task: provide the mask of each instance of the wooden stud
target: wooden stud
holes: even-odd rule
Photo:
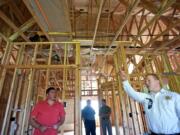
[[[76,62],[77,68],[75,70],[75,78],[76,76],[75,84],[75,119],[74,123],[75,129],[75,135],[81,135],[81,109],[80,111],[81,105],[80,106],[81,97],[80,82],[80,44],[76,44]]]
[[[10,121],[10,117],[11,113],[14,100],[15,96],[16,90],[15,86],[17,82],[18,73],[18,69],[16,68],[15,68],[13,77],[10,89],[8,100],[7,104],[4,118],[2,127],[1,134],[7,134],[8,132],[9,125]],[[23,47],[22,45],[18,54],[16,64],[20,64],[20,62],[22,55],[23,51]],[[11,46],[13,46],[12,44]]]
[[[8,64],[10,58],[10,54],[12,49],[12,44],[11,44],[8,42],[7,41],[5,52],[3,58],[1,62],[1,66],[2,65]],[[5,78],[7,69],[3,67],[0,73],[1,73],[0,82],[0,97],[2,92],[2,91]]]
[[[117,99],[115,85],[113,82],[112,89],[112,97],[113,103],[114,113],[115,125],[116,135],[120,135],[119,124],[119,116],[117,108],[117,103],[116,105]]]

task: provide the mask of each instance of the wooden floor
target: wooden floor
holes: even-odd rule
[[[96,135],[100,135],[100,128],[98,126],[96,129]],[[74,135],[74,132],[66,132],[68,133],[64,133],[64,135]],[[115,127],[112,128],[113,132],[113,135],[116,135],[115,131]],[[122,128],[120,128],[120,135],[122,134]],[[83,134],[81,135],[85,135],[85,129],[83,129]],[[60,134],[59,133],[59,135],[60,135]],[[107,133],[107,135],[108,135],[108,134]]]

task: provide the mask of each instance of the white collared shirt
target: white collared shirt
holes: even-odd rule
[[[161,89],[160,92],[156,93],[150,93],[148,94],[140,92],[135,91],[132,87],[127,80],[125,81],[123,81],[123,87],[127,94],[135,100],[143,104],[146,114],[147,120],[149,127],[150,130],[156,133],[168,134],[179,133],[180,133],[180,95],[174,92],[168,91],[164,89]]]

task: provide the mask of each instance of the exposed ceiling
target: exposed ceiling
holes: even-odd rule
[[[94,68],[93,73],[98,69],[99,63],[105,59],[108,61],[105,63],[111,65],[112,61],[111,55],[117,47],[119,43],[118,41],[125,41],[120,44],[124,44],[128,54],[134,54],[157,53],[161,52],[163,50],[173,53],[179,53],[180,43],[180,0],[105,0],[0,0],[0,33],[6,38],[12,41],[32,41],[32,37],[38,35],[36,40],[47,41],[54,41],[81,40],[82,45],[81,47],[82,61],[86,61],[82,65],[82,67],[87,68],[87,67]],[[61,52],[55,51],[56,55]]]

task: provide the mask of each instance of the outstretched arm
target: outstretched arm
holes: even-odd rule
[[[128,81],[126,73],[124,71],[120,70],[120,76],[123,82],[121,83],[123,83],[123,87],[126,93],[132,98],[137,101],[141,103],[145,102],[143,101],[149,96],[147,94],[135,91],[132,87]]]

